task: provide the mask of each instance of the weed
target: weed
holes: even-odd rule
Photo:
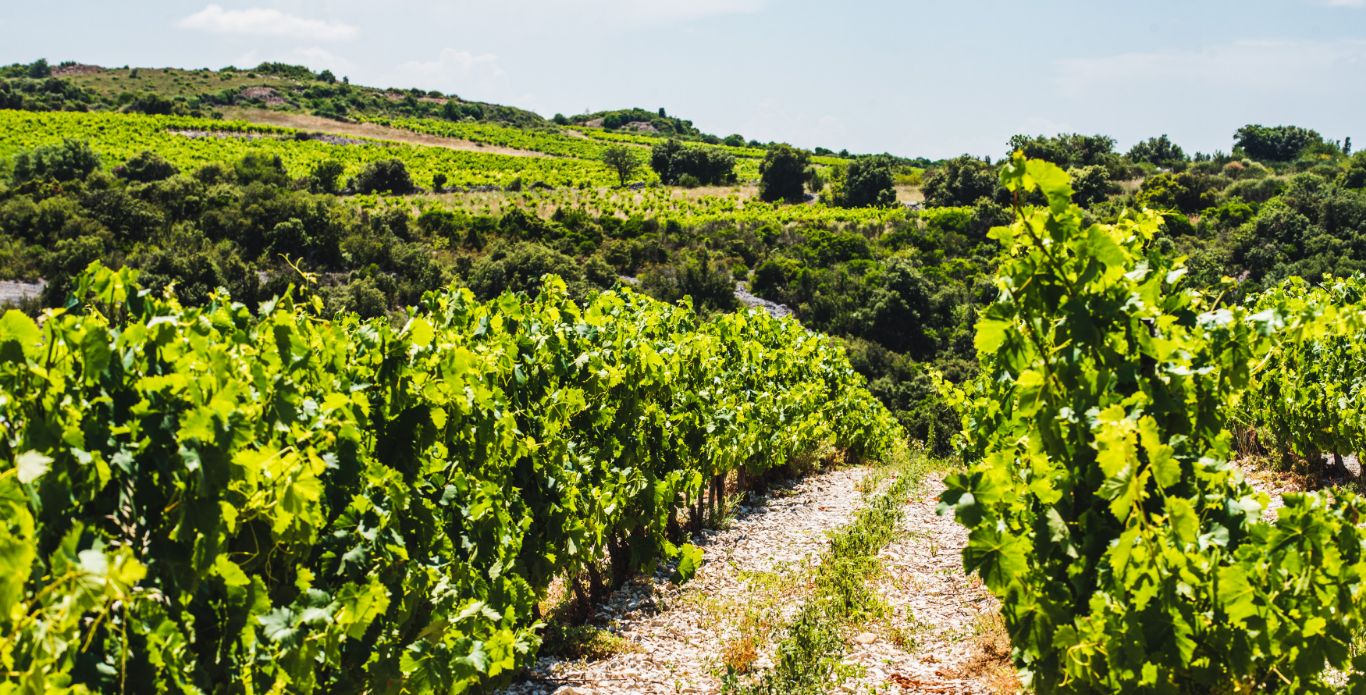
[[[639,646],[604,629],[588,625],[564,625],[552,623],[544,630],[541,654],[568,659],[600,660],[618,654],[639,651]]]
[[[923,455],[906,453],[890,470],[878,470],[868,474],[879,478],[863,489],[865,498],[872,497],[850,523],[834,535],[822,562],[816,569],[813,596],[787,627],[779,644],[775,667],[756,679],[747,679],[743,670],[729,669],[723,680],[723,692],[751,695],[820,693],[849,676],[854,668],[839,662],[846,646],[842,632],[852,623],[885,614],[885,607],[866,584],[880,569],[877,555],[896,535],[908,494],[927,469]],[[891,480],[879,494],[875,492],[886,480]]]

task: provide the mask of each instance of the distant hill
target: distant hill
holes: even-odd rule
[[[455,95],[416,89],[383,89],[349,84],[326,70],[316,73],[305,67],[268,62],[249,69],[234,68],[189,70],[173,68],[111,68],[71,63],[50,66],[45,60],[29,64],[17,64],[0,68],[0,108],[29,110],[120,111],[165,115],[212,116],[222,107],[238,106],[300,112],[342,120],[378,117],[408,117],[498,123],[527,128],[549,125],[541,116],[523,109],[462,99]]]
[[[664,109],[650,110],[636,107],[546,119],[526,109],[463,99],[456,95],[413,88],[378,88],[352,84],[326,70],[316,72],[303,66],[269,62],[250,68],[193,69],[130,67],[105,67],[68,62],[53,65],[43,60],[0,67],[0,109],[35,111],[101,111],[209,118],[243,119],[277,126],[286,114],[299,114],[355,123],[380,122],[429,133],[439,129],[430,122],[506,126],[527,131],[556,131],[571,136],[649,146],[665,138],[729,147],[736,157],[761,157],[770,144],[733,134],[723,137],[701,131],[691,120],[668,114]],[[858,155],[815,148],[818,164],[828,165]],[[901,164],[923,166],[922,160],[898,160]],[[416,118],[431,121],[425,124],[412,123]]]

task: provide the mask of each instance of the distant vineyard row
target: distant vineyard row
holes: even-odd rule
[[[401,159],[416,182],[427,187],[438,173],[446,176],[447,186],[507,186],[517,180],[527,187],[539,183],[558,188],[613,185],[615,179],[605,166],[598,161],[513,156],[359,139],[340,141],[311,137],[299,131],[237,122],[183,117],[104,113],[0,111],[0,130],[8,135],[0,144],[0,159],[24,150],[69,139],[88,141],[109,164],[119,163],[144,151],[153,151],[182,169],[236,161],[249,152],[279,155],[291,177],[304,177],[322,160],[340,161],[347,176],[354,175],[368,164],[385,159]]]

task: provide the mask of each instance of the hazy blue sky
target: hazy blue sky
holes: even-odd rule
[[[289,1],[46,0],[0,3],[0,62],[30,61],[39,57],[112,65],[215,67],[281,60],[330,69],[361,84],[435,89],[553,114],[637,105],[691,117],[704,131],[815,146],[941,157],[964,153],[1000,156],[1011,133],[1102,132],[1116,137],[1123,148],[1144,137],[1166,132],[1189,150],[1230,149],[1233,130],[1247,122],[1304,124],[1335,140],[1352,134],[1366,148],[1366,0],[1031,0],[897,0],[826,2],[802,0],[368,0]]]

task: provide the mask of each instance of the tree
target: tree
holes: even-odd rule
[[[892,160],[887,157],[878,156],[860,158],[849,164],[844,177],[843,189],[837,201],[841,207],[890,207],[896,205],[895,180]]]
[[[114,175],[129,181],[144,182],[160,181],[174,176],[179,170],[155,152],[145,151],[128,160],[122,165],[115,167],[113,171]]]
[[[27,71],[27,77],[34,79],[43,79],[51,76],[51,69],[47,60],[40,58],[28,66]]]
[[[924,179],[923,192],[926,204],[933,207],[969,206],[984,198],[991,199],[995,197],[999,188],[998,180],[991,166],[967,154],[957,158],[948,160],[927,172]]]
[[[1050,137],[1041,135],[1037,136],[1015,135],[1008,141],[1011,151],[1022,151],[1026,157],[1047,160],[1065,168],[1108,164],[1113,157],[1115,139],[1102,135],[1086,135],[1074,133]]]
[[[676,139],[670,138],[664,142],[654,145],[651,151],[650,166],[665,184],[673,185],[678,183],[684,171],[679,170],[681,166],[680,155],[684,148],[681,142]]]
[[[289,185],[290,180],[279,155],[267,155],[263,153],[250,152],[234,164],[234,173],[238,183],[244,185],[253,182],[259,182],[274,186],[284,187]]]
[[[1240,151],[1250,158],[1261,161],[1288,162],[1297,159],[1304,151],[1312,146],[1323,142],[1322,136],[1315,131],[1296,126],[1265,126],[1250,124],[1239,129],[1234,135],[1235,145],[1235,153]]]
[[[602,155],[603,162],[618,174],[621,187],[626,186],[630,178],[640,167],[642,163],[635,153],[635,148],[621,144],[614,144],[605,148]]]
[[[697,185],[720,185],[734,182],[736,178],[734,171],[736,159],[730,153],[717,149],[685,146],[676,139],[670,139],[654,146],[651,151],[650,165],[664,183],[671,185],[683,185],[686,180],[695,181]]]
[[[769,148],[764,160],[761,164],[760,199],[769,202],[783,200],[789,202],[800,202],[805,196],[805,180],[806,170],[809,165],[809,154],[786,144],[776,144]]]
[[[87,142],[67,139],[60,144],[41,146],[30,151],[20,153],[15,157],[12,176],[14,183],[48,179],[63,182],[83,179],[100,167],[99,159]]]
[[[336,194],[340,192],[339,180],[344,171],[344,167],[339,161],[332,159],[326,159],[315,164],[307,178],[306,185],[310,192],[324,194]]]
[[[1147,163],[1164,168],[1170,168],[1188,160],[1181,147],[1172,142],[1165,133],[1158,137],[1149,138],[1134,145],[1127,154],[1128,159],[1136,163]]]
[[[348,188],[355,193],[380,193],[403,194],[411,193],[416,190],[404,163],[398,159],[389,159],[372,162],[349,182]]]
[[[1102,166],[1094,165],[1070,169],[1067,173],[1071,176],[1074,193],[1073,199],[1076,203],[1084,207],[1106,200],[1112,194],[1118,192],[1118,188],[1111,180],[1107,169]]]

